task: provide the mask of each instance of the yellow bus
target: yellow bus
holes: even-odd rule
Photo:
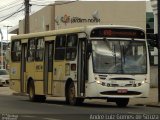
[[[138,27],[117,25],[97,25],[95,26],[89,26],[73,28],[58,30],[34,33],[12,36],[11,41],[11,51],[10,74],[11,79],[10,84],[10,88],[21,93],[28,93],[30,101],[45,101],[47,96],[65,97],[68,104],[74,105],[81,104],[86,99],[107,99],[108,102],[116,102],[117,106],[123,107],[127,106],[130,98],[139,97],[148,97],[150,85],[150,74],[148,49],[144,30]]]

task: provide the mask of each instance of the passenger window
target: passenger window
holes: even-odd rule
[[[54,59],[53,46],[54,46],[53,43],[50,43],[49,45],[49,49],[48,62],[48,72],[52,72],[53,70],[53,57]]]
[[[29,40],[28,45],[28,53],[27,60],[30,61],[34,61],[35,57],[35,50],[36,46],[35,43],[35,39],[33,38]]]
[[[57,48],[61,47],[65,47],[66,39],[66,35],[60,35],[56,37],[56,46]]]
[[[60,36],[56,36],[55,50],[55,60],[64,60],[65,56],[65,49],[66,39],[66,35],[58,35]]]
[[[21,59],[21,41],[20,40],[16,40],[12,42],[11,56],[12,61],[15,62],[22,60]]]
[[[37,38],[36,41],[36,54],[35,61],[43,61],[44,49],[44,39],[42,38]]]
[[[66,60],[74,60],[76,58],[77,50],[77,49],[78,35],[76,34],[71,34],[67,36],[66,50]]]

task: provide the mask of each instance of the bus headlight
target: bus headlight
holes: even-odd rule
[[[101,84],[101,81],[97,80],[95,81],[99,84]]]
[[[97,84],[102,84],[100,85],[105,86],[105,82],[99,81],[101,80],[96,80]]]
[[[141,84],[144,84],[145,82],[146,81],[142,81]]]

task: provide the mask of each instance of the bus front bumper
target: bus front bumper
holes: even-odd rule
[[[149,96],[149,90],[150,86],[149,83],[145,83],[140,86],[136,87],[110,87],[104,86],[101,84],[97,84],[95,81],[94,83],[88,84],[87,87],[88,89],[86,93],[86,97],[93,97],[102,98],[100,97],[105,98],[103,97],[110,98],[131,98],[140,97],[144,97],[144,98]]]

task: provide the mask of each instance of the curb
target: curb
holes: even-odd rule
[[[160,104],[135,104],[135,106],[139,106],[152,107],[156,107],[160,108]]]
[[[25,93],[17,93],[16,92],[12,93],[13,95],[18,96],[27,96],[27,94]]]
[[[160,108],[160,105],[158,104],[156,105],[145,105],[148,107],[155,107]]]

